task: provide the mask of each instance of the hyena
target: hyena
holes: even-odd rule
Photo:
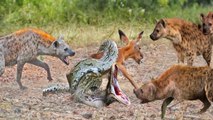
[[[5,67],[6,66],[12,66],[16,64],[17,64],[17,67],[16,80],[21,90],[27,88],[23,86],[21,82],[21,78],[23,69],[25,63],[29,63],[39,67],[41,67],[45,69],[47,73],[47,78],[48,80],[52,80],[52,79],[49,67],[46,63],[39,60],[37,58],[38,55],[48,55],[57,57],[61,60],[66,64],[68,65],[69,64],[68,60],[68,56],[74,56],[75,52],[64,42],[62,36],[57,39],[50,35],[45,32],[38,29],[34,29],[26,28],[27,29],[22,29],[15,32],[11,34],[1,37],[0,38],[0,76],[4,73]]]
[[[204,105],[204,107],[200,110],[200,114],[206,111],[211,105],[210,101],[213,102],[213,69],[212,69],[208,66],[203,67],[199,67],[179,65],[174,65],[157,78],[148,82],[148,83],[142,85],[140,89],[135,89],[134,92],[137,97],[141,100],[141,103],[145,103],[150,102],[156,100],[160,100],[164,99],[163,103],[161,107],[161,117],[163,118],[165,114],[166,110],[166,107],[175,99],[179,101],[184,100],[200,100]]]
[[[205,15],[202,13],[200,14],[202,23],[202,30],[205,35],[211,34],[212,36],[213,32],[213,12],[210,12],[206,15]]]
[[[166,38],[170,40],[172,42],[175,49],[177,53],[178,61],[178,63],[184,63],[184,58],[188,59],[187,60],[187,65],[193,66],[192,65],[194,60],[196,56],[201,55],[202,55],[209,67],[211,60],[211,41],[209,36],[204,35],[197,25],[191,22],[186,21],[178,18],[169,18],[167,19],[162,19],[158,21],[154,29],[154,30],[150,36],[150,37],[153,41],[157,40],[161,38]]]

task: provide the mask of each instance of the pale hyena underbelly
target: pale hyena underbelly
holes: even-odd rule
[[[102,58],[98,60],[96,59],[89,58],[79,62],[70,72],[67,76],[68,81],[69,85],[61,86],[60,85],[52,86],[48,88],[43,90],[43,94],[45,95],[52,92],[63,91],[70,91],[74,96],[77,101],[82,102],[87,105],[95,107],[99,107],[104,106],[113,102],[113,98],[109,97],[111,92],[110,85],[114,84],[117,85],[117,83],[112,83],[112,77],[115,70],[115,64],[118,54],[118,50],[116,45],[115,42],[109,41],[105,41],[101,46],[99,50],[99,52],[104,52],[104,54]],[[110,73],[109,76],[109,81],[106,90],[102,91],[99,90],[101,84],[103,75],[107,74],[105,73]]]

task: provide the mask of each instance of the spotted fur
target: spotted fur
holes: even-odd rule
[[[0,38],[0,77],[4,72],[5,66],[12,66],[16,64],[17,64],[17,71],[16,80],[20,88],[22,89],[27,88],[22,85],[21,80],[22,73],[23,67],[26,63],[28,63],[44,68],[47,72],[48,77],[47,78],[48,80],[52,80],[51,74],[50,73],[49,66],[45,63],[37,59],[38,54],[39,55],[48,55],[57,57],[63,61],[64,63],[68,64],[67,58],[68,56],[72,56],[75,54],[65,42],[64,42],[62,37],[61,37],[57,39],[53,37],[47,33],[41,30],[37,29],[31,29],[29,28],[25,29],[19,30],[11,34],[1,37]]]
[[[24,29],[19,30],[14,33],[16,36],[20,36],[26,33],[31,31],[32,32],[33,32],[40,36],[42,39],[40,39],[41,41],[39,42],[43,42],[42,43],[47,45],[48,46],[49,46],[57,39],[47,33],[41,30],[37,29],[34,29],[26,28]]]
[[[164,99],[164,101],[161,108],[162,114],[161,118],[163,118],[165,114],[166,108],[173,100],[174,99],[181,101],[182,100],[200,100],[204,105],[200,112],[201,113],[205,112],[210,106],[211,105],[210,101],[213,101],[213,73],[213,69],[207,66],[203,67],[185,66],[181,65],[174,65],[163,73],[157,78],[141,86],[141,88],[139,89],[134,90],[135,95],[141,100],[141,103],[145,103],[157,100],[161,100]]]
[[[202,55],[208,65],[210,65],[211,59],[211,48],[212,50],[211,43],[211,37],[209,36],[204,35],[197,25],[191,22],[176,18],[171,18],[169,19],[162,19],[159,21],[157,23],[154,29],[154,30],[150,36],[151,39],[155,41],[161,38],[165,38],[169,39],[172,43],[177,53],[178,59],[178,63],[184,63],[184,59],[186,58],[187,60],[187,64],[189,65],[193,65],[193,62],[196,56],[201,55]]]

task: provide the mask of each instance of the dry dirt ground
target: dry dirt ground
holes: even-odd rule
[[[50,83],[46,78],[46,74],[44,70],[34,66],[26,65],[23,72],[22,83],[29,88],[23,91],[19,89],[15,79],[16,66],[7,68],[0,81],[0,120],[9,119],[27,119],[44,120],[53,119],[65,120],[63,119],[78,120],[90,119],[95,120],[160,120],[160,108],[163,101],[157,101],[146,104],[140,104],[140,100],[137,99],[133,93],[133,88],[128,81],[121,74],[119,77],[119,82],[124,92],[128,95],[131,100],[131,106],[126,106],[120,103],[114,103],[109,106],[98,109],[90,107],[80,103],[77,103],[72,99],[71,94],[67,93],[53,94],[46,97],[42,96],[42,89],[46,88],[49,85],[62,82],[66,84],[66,80],[65,76],[74,65],[81,60],[87,58],[89,54],[96,51],[99,47],[90,46],[86,48],[76,48],[76,56],[70,58],[70,65],[68,66],[64,65],[59,59],[51,57],[42,57],[43,60],[48,63],[51,68],[52,75],[54,80]],[[142,43],[142,49],[144,56],[143,63],[139,65],[132,60],[129,60],[125,63],[129,73],[133,76],[135,81],[140,84],[149,80],[153,77],[157,77],[164,71],[172,65],[177,63],[177,58],[174,50],[170,42],[159,42],[161,41],[152,42]],[[201,101],[188,101],[183,103],[189,105],[184,113],[180,104],[173,106],[178,101],[174,101],[169,107],[166,114],[166,119],[171,120],[180,119],[183,112],[183,119],[188,120],[213,120],[213,107],[211,106],[208,111],[202,114],[196,114],[202,107]],[[196,66],[206,65],[206,64],[202,57],[197,57],[195,63]]]

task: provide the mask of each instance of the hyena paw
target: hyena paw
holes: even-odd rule
[[[204,110],[201,110],[196,113],[201,114],[205,112]]]
[[[51,81],[53,80],[51,76],[47,77],[48,80]]]
[[[21,86],[20,89],[22,90],[26,90],[28,88],[24,86]]]

